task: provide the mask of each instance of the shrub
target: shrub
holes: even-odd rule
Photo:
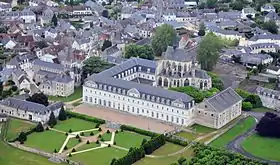
[[[67,132],[72,133],[72,129],[68,129],[70,130]]]
[[[165,140],[166,140],[164,135],[160,135],[156,137],[151,139],[145,143],[144,143],[142,147],[143,147],[146,154],[151,154],[151,153],[165,144]]]
[[[99,128],[100,126],[100,124],[98,122],[95,127],[95,128]]]
[[[102,138],[99,140],[103,142],[105,140]]]
[[[59,112],[58,120],[59,119],[61,121],[63,121],[67,119],[67,115],[65,111],[63,106],[62,106]]]
[[[73,112],[70,111],[66,111],[67,116],[69,117],[73,117],[81,119],[92,122],[101,124],[105,124],[105,120],[96,118],[89,116]]]
[[[90,132],[90,136],[93,136],[95,134],[92,132]]]
[[[72,157],[72,154],[71,153],[67,156]]]
[[[187,146],[188,144],[188,142],[187,141],[183,141],[178,139],[172,138],[171,136],[167,136],[166,138],[165,136],[166,141],[168,141],[168,142],[183,146]]]
[[[82,142],[82,140],[83,139],[79,138],[79,142]]]
[[[109,145],[108,143],[108,147],[111,147],[110,143]]]
[[[76,152],[76,149],[74,148],[73,147],[72,152]]]
[[[143,146],[147,141],[148,140],[144,138],[141,143],[141,146]]]
[[[103,136],[100,134],[99,133],[98,138],[101,138]]]
[[[86,144],[90,144],[89,140],[87,140]]]
[[[18,87],[16,86],[12,86],[11,89],[13,92],[17,91]]]
[[[117,165],[132,164],[141,159],[145,157],[145,152],[143,148],[144,147],[139,147],[141,148],[130,148],[129,152],[123,157],[119,159],[115,159],[115,158],[111,161],[111,165]]]
[[[121,131],[122,133],[124,129],[125,130],[138,133],[144,135],[152,137],[155,137],[159,135],[159,134],[152,132],[144,130],[130,126],[125,125],[121,125],[120,129],[121,127]]]
[[[96,142],[96,144],[99,144],[100,143],[98,139]]]
[[[115,132],[117,135],[119,131],[117,130]]]
[[[183,157],[180,157],[178,160],[178,164],[181,165],[183,165],[184,161],[185,163],[187,159]]]
[[[46,127],[46,130],[49,130],[49,127]]]
[[[68,136],[68,133],[66,131],[65,135]]]
[[[27,140],[27,136],[25,132],[21,132],[18,137],[18,141],[22,144],[25,143],[23,142]]]
[[[121,132],[123,132],[123,129],[121,129]]]
[[[55,148],[54,153],[57,153],[57,150]]]
[[[41,122],[40,121],[36,127],[35,126],[35,131],[38,132],[43,132],[44,130],[44,128]]]
[[[78,134],[76,135],[76,139],[79,139],[80,138]]]
[[[83,136],[84,136],[84,132],[81,132],[80,135]]]
[[[116,141],[115,140],[113,144],[116,145]]]
[[[108,130],[105,132],[108,134],[111,132]]]
[[[242,102],[242,110],[247,111],[251,110],[253,107],[253,105],[249,102],[244,102],[246,101]]]
[[[68,149],[67,144],[64,148],[64,150],[67,150]]]
[[[103,130],[99,127],[98,131],[102,131]]]

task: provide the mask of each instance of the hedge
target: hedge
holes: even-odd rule
[[[166,140],[164,135],[163,134],[158,136],[154,138],[153,138],[146,142],[142,145],[146,154],[150,154],[165,144],[166,141],[164,140]]]
[[[89,116],[82,114],[77,113],[69,111],[66,111],[67,116],[70,117],[78,118],[84,120],[92,122],[101,124],[105,124],[105,120]]]
[[[121,125],[120,129],[129,131],[139,133],[139,134],[148,136],[152,137],[156,137],[156,136],[160,135],[160,134],[145,130],[130,126],[126,125]]]
[[[119,159],[115,159],[115,158],[111,161],[111,165],[128,165],[132,164],[141,159],[145,157],[145,152],[143,147],[139,147],[141,148],[130,148],[129,152],[123,157]]]
[[[168,141],[168,142],[183,146],[187,146],[189,144],[187,143],[189,142],[178,139],[172,138],[172,136],[166,136],[166,141]]]

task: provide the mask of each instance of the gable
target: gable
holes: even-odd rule
[[[135,88],[131,88],[133,89],[128,90],[127,94],[130,96],[139,98],[140,96],[140,92]]]
[[[91,81],[88,81],[84,84],[89,87],[97,88],[97,84],[95,82]]]
[[[185,104],[183,103],[181,99],[177,99],[173,101],[172,100],[171,105],[182,108],[185,108]]]

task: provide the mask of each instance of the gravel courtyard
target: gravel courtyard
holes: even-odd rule
[[[148,130],[159,133],[162,133],[171,131],[175,129],[175,127],[159,121],[140,116],[135,116],[127,113],[121,112],[119,112],[115,110],[107,108],[99,107],[87,104],[81,104],[73,109],[74,112],[76,112],[103,119],[109,121],[121,124],[131,125],[132,126],[143,129]]]

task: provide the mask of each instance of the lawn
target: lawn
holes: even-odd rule
[[[168,154],[176,152],[181,150],[185,147],[182,146],[167,142],[166,143],[166,144],[153,152],[152,155],[162,156],[163,155],[168,155]]]
[[[177,161],[180,157],[186,157],[189,162],[193,154],[193,149],[191,148],[188,149],[182,153],[171,156],[166,156],[159,158],[152,158],[146,157],[135,163],[132,165],[169,165],[173,163],[176,163]],[[156,152],[155,150],[154,154]],[[159,148],[158,150],[160,150]],[[167,149],[168,151],[168,148]]]
[[[275,160],[280,161],[280,151],[279,153],[280,145],[280,139],[272,138],[262,137],[256,134],[254,134],[243,141],[242,146],[246,151],[251,153],[253,155],[262,158],[271,160]]]
[[[128,152],[111,147],[105,147],[107,148],[103,148],[82,153],[73,155],[71,159],[75,161],[78,161],[86,165],[108,165],[110,164],[112,159],[115,158],[119,158],[124,156]]]
[[[94,130],[94,131],[84,132],[84,136],[86,137],[91,136],[90,133],[92,132],[94,134],[92,136],[94,136],[98,134],[100,132],[98,130]],[[81,136],[81,135],[80,134],[80,136]]]
[[[248,130],[253,127],[256,122],[254,118],[252,117],[248,117],[248,118],[238,123],[232,128],[216,139],[212,142],[209,144],[215,147],[224,147],[232,140],[238,136],[244,133]]]
[[[53,96],[48,96],[49,100],[58,101],[64,102],[68,102],[76,100],[82,97],[82,87],[78,87],[80,88],[75,88],[74,93],[71,95],[67,97]]]
[[[189,132],[182,131],[177,133],[174,135],[182,137],[189,140],[193,140],[197,138],[197,134],[196,134]]]
[[[29,122],[23,120],[11,118],[13,119],[9,120],[8,126],[8,130],[6,135],[6,139],[9,140],[15,140],[13,139],[17,138],[18,134],[23,131],[27,131],[30,130],[35,127],[35,124],[33,124]]]
[[[33,148],[37,148],[50,153],[54,152],[55,148],[58,152],[59,150],[66,138],[66,137],[64,134],[49,130],[50,131],[39,132],[35,132],[29,135],[28,134],[27,140],[25,143],[25,145]]]
[[[116,145],[126,148],[135,147],[139,147],[141,144],[143,140],[144,139],[148,140],[151,138],[147,136],[146,136],[131,132],[123,131],[125,132],[119,132],[116,134],[115,135],[115,139]]]
[[[103,140],[106,141],[110,141],[112,136],[112,133],[104,133],[102,136]]]
[[[100,146],[100,144],[96,144],[95,142],[91,142],[90,144],[85,144],[77,148],[76,147],[76,151],[87,150],[85,149],[95,148]]]
[[[257,112],[274,112],[275,110],[265,107],[261,107],[259,108],[255,108],[250,111]]]
[[[68,132],[70,128],[73,132],[78,131],[87,130],[91,129],[95,129],[96,123],[91,122],[75,118],[71,117],[73,118],[70,118],[64,121],[59,121],[57,125],[53,128],[63,131]]]
[[[216,131],[216,129],[203,126],[201,125],[195,124],[191,126],[191,129],[198,133],[204,133],[202,134],[209,133],[215,131]]]
[[[67,144],[67,148],[69,149],[74,147],[78,144],[80,143],[79,140],[80,139],[73,138],[69,139],[69,140]]]

